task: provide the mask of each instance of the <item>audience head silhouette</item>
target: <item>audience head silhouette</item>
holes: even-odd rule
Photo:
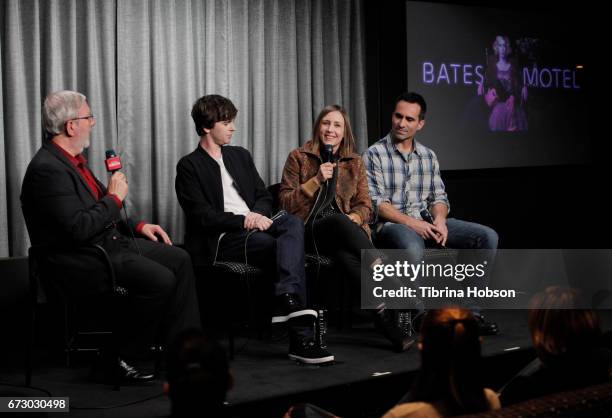
[[[176,417],[191,416],[196,416],[198,411],[207,416],[221,416],[227,391],[231,388],[233,382],[229,369],[229,365],[225,350],[217,343],[206,336],[201,330],[188,330],[178,336],[172,345],[168,348],[167,359],[167,383],[164,388],[172,403],[172,415]]]

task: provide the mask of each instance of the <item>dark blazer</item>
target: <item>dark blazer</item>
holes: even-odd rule
[[[38,151],[28,166],[22,185],[21,196],[22,209],[32,245],[46,247],[53,252],[47,259],[48,268],[55,269],[76,294],[98,293],[107,289],[105,268],[98,257],[82,248],[88,244],[100,244],[108,251],[114,264],[120,269],[121,242],[128,231],[128,225],[121,220],[120,209],[112,197],[106,195],[98,201],[85,181],[71,162],[50,142],[45,140],[42,147]],[[102,191],[106,194],[106,187],[96,179]],[[130,220],[130,229],[135,225]]]
[[[195,150],[182,158],[177,165],[177,174],[175,182],[176,193],[180,204],[186,216],[185,246],[197,266],[213,263],[217,242],[221,233],[243,230],[244,216],[224,211],[224,201],[220,168],[218,163],[199,145]],[[233,180],[239,194],[245,201],[250,210],[270,217],[272,208],[272,198],[259,175],[249,152],[245,148],[234,146],[223,146],[222,151],[223,162]]]

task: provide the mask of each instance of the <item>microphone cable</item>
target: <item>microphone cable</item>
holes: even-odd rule
[[[245,286],[247,294],[247,298],[249,302],[249,324],[255,324],[254,310],[255,310],[252,304],[253,294],[248,277],[245,281]],[[251,229],[247,234],[245,238],[244,245],[244,264],[248,265],[248,240],[254,233],[258,231],[257,229]],[[284,210],[281,210],[270,218],[273,222],[288,213]],[[251,339],[250,332],[248,338],[243,345],[238,349],[234,352],[237,354],[241,353],[246,347],[249,343]],[[215,255],[215,261],[216,261],[219,245],[221,237],[220,236],[217,247],[217,252]]]
[[[128,231],[129,229],[131,239],[134,244],[139,255],[142,256],[142,253],[135,236],[133,229],[130,224],[129,221],[129,217],[127,212],[126,205],[127,204],[123,203],[123,210],[125,217],[125,221]]]
[[[108,173],[112,176],[116,172],[122,169],[122,164],[120,156],[119,157],[113,149],[108,149],[105,153],[105,165]],[[123,213],[125,217],[124,221],[126,225],[133,243],[139,255],[142,256],[141,250],[137,242],[132,226],[130,225],[129,218],[126,207],[127,206],[125,202],[122,202]],[[126,185],[127,183],[127,177],[126,179]]]
[[[323,185],[325,189],[323,193],[319,193],[313,207],[313,212],[316,207],[316,211],[313,217],[311,218],[312,212],[306,219],[312,219],[310,223],[310,227],[312,240],[316,256],[316,263],[317,267],[316,269],[315,282],[317,283],[317,287],[319,286],[321,266],[320,254],[318,248],[316,241],[316,234],[314,228],[314,224],[321,210],[323,205],[319,205],[319,207],[316,206],[322,194],[324,194],[323,199],[324,204],[327,199],[329,188],[329,179]],[[319,303],[321,301],[316,301]]]

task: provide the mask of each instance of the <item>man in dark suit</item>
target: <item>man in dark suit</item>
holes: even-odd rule
[[[121,325],[122,357],[152,341],[161,328],[168,344],[182,329],[200,327],[199,312],[194,283],[194,275],[190,257],[185,251],[173,246],[167,234],[159,225],[122,219],[120,211],[129,189],[125,174],[119,171],[111,175],[107,188],[93,176],[82,153],[89,146],[91,130],[96,122],[84,95],[70,90],[48,94],[44,102],[42,112],[43,123],[47,138],[28,166],[23,182],[21,196],[22,208],[32,245],[49,249],[44,269],[73,297],[82,298],[108,291],[105,268],[99,258],[87,251],[88,246],[99,244],[108,252],[116,273],[118,284],[128,290],[129,304]],[[125,380],[145,381],[153,378],[120,360],[120,366]],[[134,238],[135,235],[148,238]]]
[[[249,152],[243,148],[229,145],[234,131],[234,120],[238,111],[229,99],[216,95],[207,95],[197,100],[192,109],[192,117],[200,140],[196,150],[182,158],[177,165],[176,192],[187,219],[185,243],[194,260],[196,266],[210,264],[216,261],[234,261],[251,263],[270,271],[275,277],[276,311],[271,322],[288,322],[290,331],[289,358],[303,363],[318,364],[333,361],[334,357],[319,345],[312,333],[316,312],[306,308],[306,291],[304,264],[304,228],[301,219],[283,212],[272,216],[272,198],[259,175]]]

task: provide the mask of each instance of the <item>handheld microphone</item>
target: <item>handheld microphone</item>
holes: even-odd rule
[[[428,209],[424,209],[420,211],[420,214],[423,220],[433,225],[434,224],[434,220],[429,210]],[[437,244],[439,248],[444,248],[446,247],[441,244]]]
[[[121,159],[112,148],[105,151],[105,165],[108,173],[114,174],[117,171],[121,170],[122,166]],[[142,253],[134,235],[134,231],[132,231],[132,228],[127,228],[129,229],[131,238],[137,250],[139,255],[143,254]],[[127,212],[127,206],[125,200],[122,205],[126,220],[130,219]]]
[[[333,146],[330,144],[324,144],[323,161],[324,163],[333,161]]]
[[[324,144],[323,157],[323,163],[332,162],[333,162],[333,146],[330,144]],[[328,178],[324,183],[328,184],[329,180]]]
[[[106,156],[105,163],[107,171],[108,172],[112,174],[113,173],[121,169],[122,165],[120,157],[117,155],[113,149],[110,149],[105,152]]]
[[[424,209],[420,211],[420,214],[423,220],[431,224],[434,224],[434,221],[432,216],[429,210],[428,209]]]

